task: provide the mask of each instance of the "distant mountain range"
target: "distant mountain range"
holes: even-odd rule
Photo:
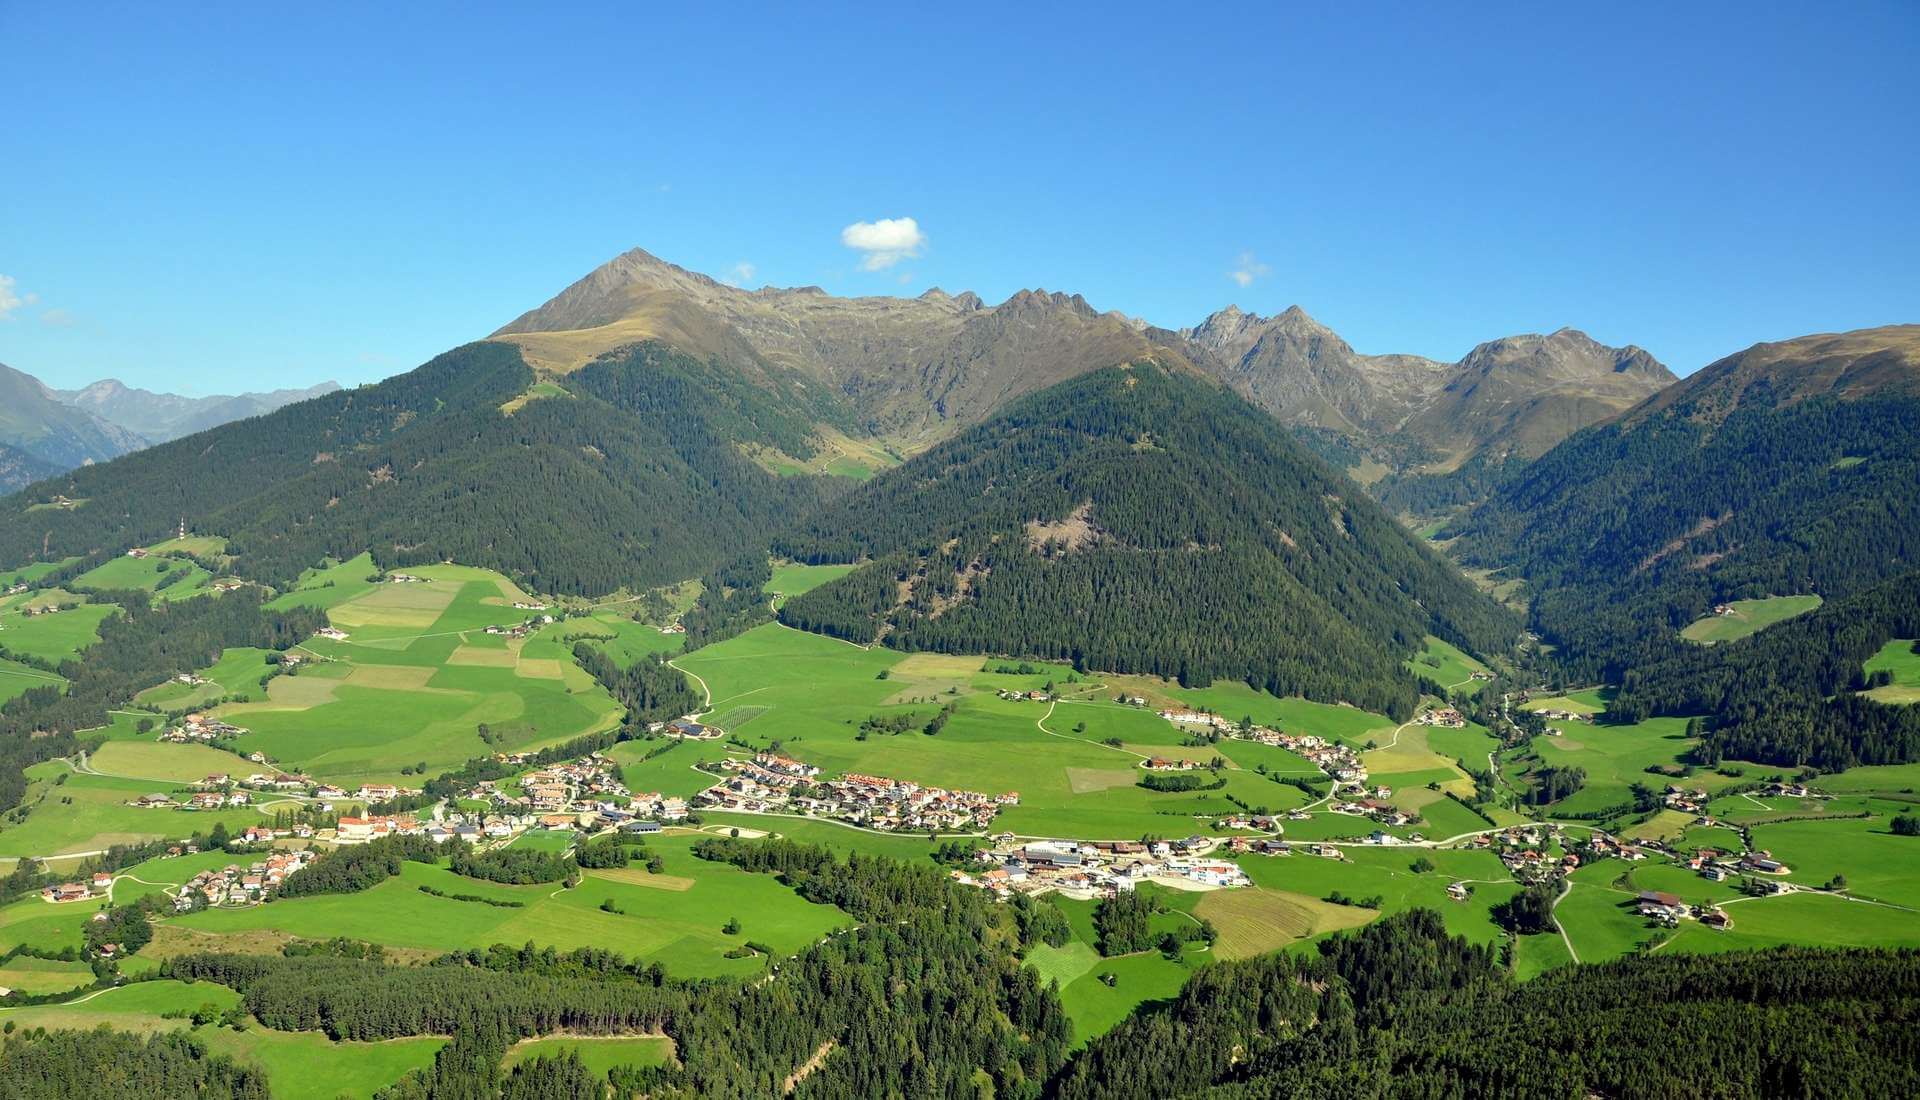
[[[114,379],[106,379],[77,390],[51,391],[63,402],[133,432],[152,443],[164,442],[236,420],[260,415],[289,404],[339,390],[339,384],[330,380],[311,387],[232,395],[190,397],[131,388]]]
[[[77,391],[54,390],[30,375],[0,363],[0,493],[6,493],[74,467],[104,461],[162,442],[235,420],[263,414],[283,405],[339,389],[332,381],[308,389],[197,398],[132,389],[115,380],[100,381]]]
[[[1094,369],[1150,358],[1186,363],[1220,379],[1292,428],[1336,435],[1342,454],[1328,456],[1372,480],[1384,472],[1454,469],[1476,456],[1534,458],[1573,431],[1621,411],[1674,381],[1673,374],[1640,348],[1609,348],[1574,330],[1489,341],[1452,365],[1409,355],[1364,356],[1297,307],[1267,318],[1228,307],[1188,330],[1168,331],[1116,312],[1098,312],[1080,296],[1027,289],[992,307],[971,292],[951,295],[935,288],[916,298],[830,296],[817,288],[741,290],[635,250],[616,258],[493,334],[520,346],[537,369],[563,374],[601,354],[643,340],[659,340],[688,354],[732,363],[749,372],[785,371],[839,409],[841,418],[898,453],[914,451],[988,416],[1009,401]]]

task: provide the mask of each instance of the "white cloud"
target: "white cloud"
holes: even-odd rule
[[[43,323],[49,326],[63,328],[72,328],[78,323],[78,318],[70,311],[63,309],[53,308],[42,311],[40,318]]]
[[[757,268],[752,262],[742,261],[732,266],[723,276],[721,281],[729,285],[737,287],[744,287],[756,276]]]
[[[1271,267],[1257,259],[1252,251],[1242,252],[1235,268],[1229,273],[1229,277],[1242,288],[1248,287],[1259,278],[1271,273]]]
[[[858,222],[843,228],[841,235],[843,245],[862,253],[860,267],[867,271],[879,271],[893,266],[902,260],[917,257],[928,240],[913,217],[879,219],[873,222]]]
[[[13,276],[0,275],[0,320],[10,320],[13,312],[23,305],[30,305],[38,301],[38,296],[34,294],[21,295],[17,289],[17,282]]]

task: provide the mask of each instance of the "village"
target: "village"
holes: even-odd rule
[[[1017,791],[995,796],[964,790],[951,790],[881,777],[850,773],[835,779],[819,779],[820,768],[777,754],[761,752],[750,759],[730,757],[702,767],[726,777],[695,796],[694,806],[749,813],[787,813],[840,820],[850,824],[885,831],[939,831],[984,830],[1003,808],[1019,804]]]
[[[1065,896],[1082,899],[1114,896],[1147,881],[1180,889],[1244,887],[1251,884],[1245,872],[1233,861],[1207,857],[1217,849],[1218,841],[1198,835],[1179,840],[1078,842],[1070,841],[1022,841],[1009,832],[991,837],[992,847],[980,849],[973,860],[977,867],[953,871],[955,881],[987,889],[1002,896],[1018,893],[1034,895],[1056,891]]]

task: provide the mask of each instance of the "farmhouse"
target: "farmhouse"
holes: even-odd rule
[[[1677,896],[1670,893],[1658,891],[1644,891],[1637,896],[1638,910],[1641,915],[1668,921],[1675,921],[1690,914],[1687,905]]]

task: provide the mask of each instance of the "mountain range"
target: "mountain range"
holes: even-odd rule
[[[115,380],[103,380],[78,390],[57,390],[16,369],[0,364],[0,492],[10,492],[77,466],[109,460],[150,445],[265,412],[340,388],[332,381],[310,388],[194,398],[130,388]]]
[[[1470,564],[1509,571],[1530,587],[1535,628],[1562,647],[1562,659],[1611,681],[1672,646],[1676,630],[1730,600],[1808,593],[1834,600],[1887,580],[1920,563],[1920,325],[1898,325],[1761,344],[1722,359],[1606,422],[1581,431],[1503,481],[1485,502],[1456,519],[1448,531],[1454,552]]]
[[[814,288],[739,290],[636,251],[627,252],[489,336],[376,385],[326,394],[40,482],[0,504],[0,560],[92,558],[162,538],[180,522],[224,535],[241,573],[284,586],[317,562],[371,551],[381,567],[449,560],[502,569],[537,591],[597,595],[705,577],[707,598],[766,613],[740,564],[781,555],[859,568],[781,609],[788,621],[864,643],[1043,656],[1200,682],[1230,677],[1275,690],[1405,712],[1415,686],[1400,662],[1430,635],[1488,654],[1517,638],[1522,620],[1484,596],[1390,516],[1404,499],[1451,494],[1450,553],[1528,584],[1527,623],[1573,668],[1613,677],[1719,599],[1809,591],[1838,595],[1920,561],[1914,326],[1755,346],[1680,382],[1643,350],[1604,346],[1574,330],[1490,340],[1456,362],[1361,354],[1297,307],[1267,318],[1229,308],[1178,332],[1096,309],[1078,296],[1030,289],[992,306],[973,293],[840,299]],[[126,433],[29,385],[44,413],[123,441]],[[85,402],[110,412],[130,391],[96,386]],[[1373,481],[1374,500],[1336,471]]]
[[[52,390],[61,402],[140,435],[150,443],[164,442],[232,421],[257,416],[291,403],[333,392],[341,387],[331,380],[310,387],[280,389],[266,392],[191,397],[132,388],[114,379],[105,379],[76,390]]]
[[[1482,344],[1454,364],[1408,355],[1363,355],[1297,306],[1268,318],[1227,307],[1188,329],[1172,331],[1114,312],[1099,312],[1077,295],[1026,289],[991,307],[972,291],[954,295],[935,288],[916,298],[830,296],[817,288],[742,290],[670,264],[636,248],[619,256],[493,334],[522,348],[534,368],[561,376],[601,354],[641,340],[657,340],[692,355],[725,360],[759,373],[782,372],[817,393],[842,424],[895,454],[910,453],[984,418],[1007,402],[1094,369],[1145,359],[1186,363],[1218,378],[1290,427],[1336,435],[1356,472],[1414,470],[1449,471],[1477,456],[1534,458],[1573,431],[1617,413],[1673,382],[1673,374],[1640,348],[1609,348],[1574,330],[1508,337]]]

